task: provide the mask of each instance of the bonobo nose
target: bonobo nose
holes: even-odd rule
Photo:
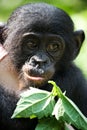
[[[48,62],[47,58],[42,58],[35,56],[33,56],[30,60],[30,65],[34,66],[35,67],[37,66],[40,67],[44,66],[49,63]]]

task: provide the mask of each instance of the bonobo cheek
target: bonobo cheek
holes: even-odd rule
[[[25,80],[27,83],[28,85],[29,83],[29,86],[33,84],[35,87],[39,87],[46,83],[47,83],[47,81],[51,79],[55,72],[55,70],[53,66],[53,65],[48,66],[47,68],[43,68],[35,67],[32,66],[27,63],[23,66],[22,71],[21,77],[22,76],[21,78]]]

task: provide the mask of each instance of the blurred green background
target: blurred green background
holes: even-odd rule
[[[53,5],[57,7],[61,8],[67,12],[71,17],[75,24],[75,30],[83,29],[85,31],[86,37],[83,45],[81,49],[80,53],[74,62],[81,68],[83,72],[87,79],[87,0],[0,0],[0,21],[5,22],[6,22],[13,10],[17,7],[27,3],[34,2],[45,2]]]

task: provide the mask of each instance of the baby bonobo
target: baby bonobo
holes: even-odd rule
[[[74,31],[74,25],[69,15],[62,10],[48,4],[42,3],[34,3],[32,4],[28,4],[20,7],[15,10],[12,14],[8,20],[6,24],[0,27],[0,40],[1,44],[0,55],[0,108],[0,129],[2,130],[6,129],[11,130],[35,130],[37,123],[37,119],[10,119],[16,106],[16,104],[19,99],[19,95],[22,91],[26,91],[30,88],[28,86],[37,87],[44,90],[51,91],[52,87],[48,82],[49,79],[55,81],[58,86],[60,86],[63,92],[66,90],[66,95],[76,103],[85,116],[87,116],[87,86],[86,81],[79,68],[78,68],[73,64],[73,60],[76,58],[79,53],[81,47],[84,40],[84,33],[82,30],[78,31]]]

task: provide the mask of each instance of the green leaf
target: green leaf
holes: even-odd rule
[[[64,116],[64,112],[65,112],[64,108],[62,104],[62,101],[63,100],[59,99],[56,104],[53,111],[52,115],[54,116],[54,114],[57,120],[61,120],[61,116],[62,118]]]
[[[63,94],[61,90],[56,84],[54,81],[48,81],[49,84],[50,82],[53,86],[52,92],[53,96],[57,96],[61,98],[62,94]]]
[[[19,118],[23,117],[27,118],[28,117],[33,118],[37,117],[39,119],[39,123],[36,128],[36,130],[63,130],[61,129],[69,130],[69,129],[66,124],[71,124],[78,128],[79,129],[86,130],[87,128],[87,119],[81,112],[77,106],[66,96],[65,97],[65,93],[62,93],[61,89],[57,86],[55,82],[51,81],[48,82],[54,85],[53,86],[52,92],[49,92],[35,88],[29,88],[31,89],[21,94],[21,97],[17,104],[17,106],[12,116],[12,118],[16,118],[15,117]],[[54,101],[55,96],[58,96],[59,98],[56,104],[55,103],[55,99]],[[46,119],[42,119],[45,117],[46,117]],[[53,117],[54,116],[56,117]],[[49,117],[51,118],[48,118]]]
[[[52,80],[52,84],[55,85],[56,89],[56,93],[57,92],[60,99],[58,101],[55,106],[53,112],[53,116],[54,114],[57,120],[63,119],[62,120],[67,122],[68,123],[73,125],[79,129],[86,130],[87,130],[87,119],[82,113],[79,109],[74,103],[73,101],[72,101],[66,96],[62,93],[59,87],[53,83],[53,82]],[[58,87],[58,90],[57,88]]]
[[[17,106],[12,116],[12,118],[20,118],[22,117],[27,118],[31,117],[30,118],[34,117],[38,117],[40,119],[44,117],[44,116],[47,117],[52,115],[52,113],[55,103],[54,96],[53,98],[52,93],[46,91],[40,90],[36,88],[29,88],[31,89],[21,94],[21,97],[17,104]]]
[[[37,126],[36,125],[36,129],[34,130],[63,130],[64,126],[64,125],[63,121],[62,123],[57,121],[55,118],[52,117],[50,118],[41,119]]]
[[[69,124],[69,122],[78,128],[78,129],[87,130],[87,119],[82,113],[79,109],[74,103],[75,102],[72,102],[69,98],[64,95],[62,99],[62,104],[64,108],[65,112],[65,116],[63,117]],[[68,116],[68,118],[69,116],[68,121],[66,117]]]

